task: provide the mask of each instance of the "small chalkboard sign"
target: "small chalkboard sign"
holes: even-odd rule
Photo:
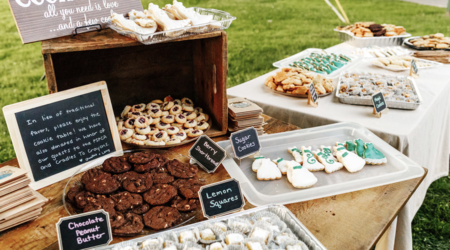
[[[314,83],[311,83],[309,87],[308,96],[308,104],[314,107],[317,107],[318,105],[318,97],[317,93],[315,89]]]
[[[193,158],[197,164],[199,164],[205,171],[209,173],[213,173],[223,161],[226,157],[226,153],[224,149],[223,149],[207,136],[202,134],[194,144],[189,151],[189,156]]]
[[[94,211],[66,217],[60,219],[56,225],[59,247],[62,250],[75,250],[91,248],[109,244],[113,239],[110,225],[109,214],[102,209]]]
[[[5,117],[20,167],[26,169],[30,178],[33,182],[30,186],[36,189],[46,186],[71,176],[81,166],[98,158],[122,153],[122,149],[110,99],[105,82],[99,82],[68,90],[3,107]]]
[[[206,186],[202,186],[198,192],[200,201],[202,208],[204,216],[208,218],[208,219],[217,216],[237,211],[243,208],[245,203],[238,180],[232,178],[224,181],[214,183]]]
[[[236,158],[241,159],[260,151],[261,147],[259,140],[257,130],[253,127],[251,127],[246,129],[231,133],[230,138],[233,151]]]
[[[384,112],[382,111],[387,110],[387,105],[384,98],[383,94],[380,91],[372,96],[372,100],[374,107],[373,113],[381,117],[381,112]]]
[[[417,66],[416,61],[415,59],[412,59],[411,62],[410,76],[411,76],[415,78],[418,78],[419,74],[419,70]]]

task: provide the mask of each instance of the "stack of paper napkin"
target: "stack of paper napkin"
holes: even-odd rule
[[[264,123],[264,119],[261,115],[263,111],[258,105],[243,98],[234,98],[228,99],[229,121],[229,131],[234,132],[251,127],[254,127],[257,131],[259,136],[264,133],[263,127],[262,127]]]

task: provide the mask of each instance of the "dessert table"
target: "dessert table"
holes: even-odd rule
[[[439,67],[420,70],[420,78],[415,80],[424,102],[415,110],[407,110],[391,109],[379,119],[372,114],[373,107],[344,104],[340,103],[334,91],[332,95],[320,98],[318,109],[307,105],[307,99],[289,97],[275,93],[263,84],[268,75],[273,75],[277,70],[271,72],[235,87],[228,89],[228,96],[244,97],[254,102],[264,109],[264,113],[282,121],[304,128],[315,127],[340,122],[355,122],[369,129],[392,146],[421,165],[429,168],[427,177],[401,212],[389,231],[377,247],[377,249],[402,249],[412,249],[412,242],[411,223],[425,196],[428,188],[433,181],[449,174],[450,134],[450,79],[449,75],[450,65],[444,65]],[[369,60],[363,60],[350,70],[395,75],[408,75],[410,70],[395,72],[372,66]],[[349,54],[355,47],[343,43],[325,50],[328,52]],[[337,84],[337,78],[333,81]]]
[[[309,201],[285,205],[317,238],[327,249],[372,249],[413,194],[425,177],[427,172],[425,168],[425,173],[422,177],[379,187]],[[0,233],[0,246],[4,249],[58,249],[56,225],[59,219],[68,215],[63,205],[62,194],[68,178],[38,191],[50,200],[44,205],[42,213],[35,221],[29,222],[4,232]],[[263,129],[269,134],[300,129],[299,127],[289,124],[263,114],[266,124]],[[207,184],[231,178],[222,165],[214,173],[208,174],[201,170],[200,177],[205,179]],[[169,149],[175,152],[186,156],[193,143]],[[200,210],[193,213],[194,217],[189,223],[194,223],[205,219]],[[0,164],[0,166],[8,165],[17,166],[17,158]],[[114,237],[113,243],[131,239],[130,237]],[[213,138],[214,142],[228,139],[229,135]],[[255,207],[247,202],[244,209],[249,209]],[[128,148],[124,144],[124,149]]]

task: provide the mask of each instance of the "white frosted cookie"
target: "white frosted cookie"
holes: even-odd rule
[[[283,175],[285,175],[287,172],[287,161],[286,161],[282,158],[278,158],[274,160],[271,161],[277,164],[277,165]]]
[[[332,146],[327,146],[321,145],[320,147],[324,153],[327,153],[332,155],[334,160],[338,160],[334,157],[336,157],[336,151],[335,153],[332,149]]]
[[[342,163],[349,172],[353,173],[362,170],[366,163],[365,160],[355,154],[355,153],[347,151],[343,145],[342,144],[338,144],[338,146],[333,147],[335,152],[336,152],[337,159]]]
[[[252,170],[255,172],[257,172],[261,165],[262,161],[264,158],[264,157],[260,155],[261,156],[254,156],[254,161],[252,165]]]
[[[318,149],[314,151],[311,151],[324,166],[325,168],[325,172],[330,173],[332,173],[336,171],[341,169],[343,166],[343,164],[337,161],[331,154],[327,153],[324,152]]]
[[[288,148],[288,152],[292,154],[294,158],[295,161],[301,164],[303,163],[303,160],[302,153],[298,148],[294,146],[295,147]]]
[[[365,160],[367,164],[376,165],[384,164],[387,163],[387,158],[378,150],[374,147],[373,143],[365,143],[364,146],[365,150],[364,151],[364,160]]]
[[[311,147],[307,147],[303,146],[302,145],[301,150],[303,153],[303,167],[307,168],[310,171],[320,171],[325,169],[324,165],[322,164],[316,159],[311,151]]]
[[[257,179],[260,180],[270,180],[281,179],[282,174],[276,165],[268,159],[263,159],[260,167],[258,168],[257,173]]]
[[[317,183],[317,179],[307,168],[303,167],[297,163],[292,161],[291,160],[288,164],[288,171],[287,173],[288,179],[295,188],[307,188],[312,186]]]

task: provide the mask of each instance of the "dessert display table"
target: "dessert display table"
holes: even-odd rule
[[[422,177],[388,185],[309,201],[286,205],[289,210],[311,231],[322,244],[329,249],[349,249],[349,245],[353,249],[372,249],[425,178],[427,169]],[[59,219],[68,215],[63,205],[62,194],[68,179],[66,179],[37,191],[50,200],[44,205],[42,213],[36,220],[26,223],[7,231],[0,233],[0,245],[6,249],[12,248],[19,249],[58,249],[58,243],[55,226]],[[300,129],[300,128],[263,114],[266,124],[263,129],[269,134]],[[208,184],[231,178],[222,165],[211,175],[203,171],[199,171],[200,178],[204,178]],[[188,152],[193,143],[169,149],[177,153],[188,156]],[[199,209],[192,213],[196,216],[188,223],[194,223],[205,219]],[[17,166],[17,158],[0,164],[0,166],[8,165]],[[113,243],[131,239],[131,237],[114,237]],[[214,142],[228,139],[228,135],[220,137],[213,138]],[[249,209],[255,207],[247,202],[244,209]],[[127,149],[126,144],[123,149]]]

